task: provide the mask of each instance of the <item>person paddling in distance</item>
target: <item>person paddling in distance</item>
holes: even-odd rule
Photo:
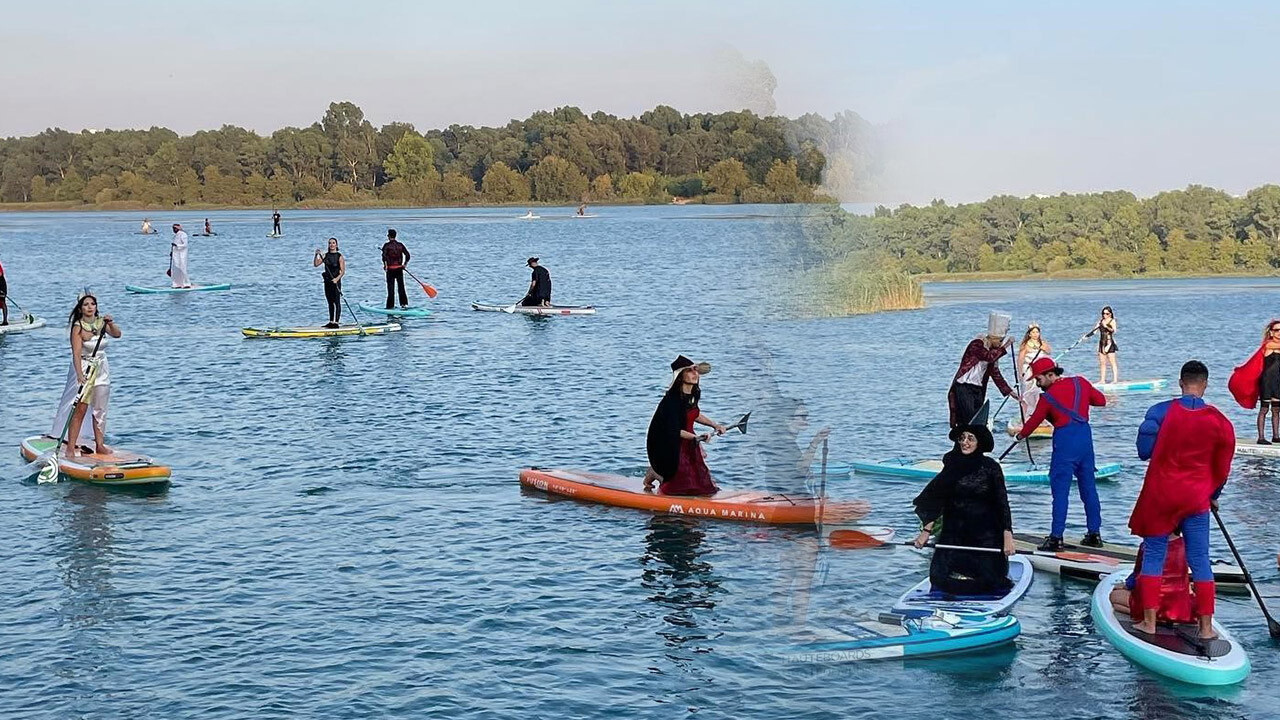
[[[141,234],[152,234],[156,232],[152,227],[150,223],[149,218],[144,218],[141,224],[140,231]]]
[[[0,326],[7,326],[9,323],[9,312],[7,298],[7,281],[2,264],[0,264],[0,315],[2,315],[2,319],[0,319]]]
[[[659,494],[704,496],[716,493],[719,489],[713,482],[700,444],[708,441],[713,433],[696,434],[694,428],[695,424],[711,427],[716,435],[723,435],[726,429],[702,413],[699,406],[701,394],[700,377],[710,372],[711,366],[707,363],[696,363],[680,354],[671,364],[672,382],[657,407],[647,431],[646,448],[649,463],[644,482],[645,490],[651,490],[657,481]]]
[[[69,315],[71,362],[62,396],[49,435],[63,440],[67,457],[74,458],[79,456],[81,447],[103,456],[112,452],[105,442],[105,425],[109,400],[111,379],[105,350],[109,342],[103,334],[117,339],[121,337],[121,331],[110,315],[99,316],[97,298],[90,294],[83,294]],[[90,362],[98,366],[88,404],[76,402],[79,392],[86,381],[91,367]],[[92,411],[88,428],[84,422],[87,409]]]
[[[1001,553],[936,548],[929,567],[932,589],[956,595],[974,595],[1003,594],[1012,587],[1008,574],[1008,557],[1015,552],[1011,515],[1002,469],[998,462],[986,454],[994,449],[994,440],[984,418],[980,422],[959,425],[949,432],[954,448],[943,456],[943,468],[913,501],[922,528],[913,543],[918,549],[925,546],[938,522],[942,518],[942,527],[936,544],[999,549]]]
[[[404,283],[405,268],[411,256],[407,248],[397,238],[397,230],[388,228],[387,235],[387,240],[381,248],[383,266],[386,279],[387,295],[386,293],[385,310],[393,309],[393,298],[394,290],[398,287],[398,293],[399,305],[401,309],[407,309],[409,305]]]
[[[582,202],[577,209],[577,216],[585,216],[587,206],[585,202]]]
[[[192,288],[187,269],[189,237],[180,224],[174,223],[172,227],[174,235],[171,245],[169,275],[171,279],[171,287],[176,288]]]
[[[532,271],[531,279],[526,296],[520,302],[520,306],[534,306],[549,307],[551,303],[551,280],[548,269],[539,265],[539,258],[531,257],[525,262]]]
[[[1147,412],[1138,432],[1137,453],[1140,459],[1149,460],[1142,487],[1129,520],[1130,531],[1142,538],[1143,560],[1136,582],[1143,611],[1142,620],[1132,627],[1137,631],[1154,635],[1161,593],[1161,583],[1170,533],[1178,529],[1183,536],[1194,589],[1194,608],[1201,640],[1216,638],[1212,625],[1216,589],[1209,552],[1210,512],[1229,476],[1236,443],[1233,425],[1219,410],[1203,400],[1209,374],[1206,366],[1196,359],[1182,365],[1179,382],[1183,396],[1155,404]]]
[[[948,394],[951,427],[969,423],[986,401],[987,382],[993,380],[1004,397],[1017,395],[1002,376],[998,362],[1008,351],[1012,341],[1007,337],[1008,316],[992,313],[989,317],[987,335],[973,339],[966,347]]]
[[[328,239],[327,251],[322,254],[321,250],[316,248],[313,261],[313,267],[324,266],[322,273],[325,295],[328,307],[328,321],[324,328],[338,328],[341,317],[342,295],[341,282],[342,278],[345,274],[345,259],[339,250],[338,241],[334,236]]]
[[[1106,397],[1085,379],[1079,376],[1063,377],[1064,372],[1051,357],[1042,356],[1031,363],[1031,373],[1041,392],[1036,407],[1016,437],[1024,441],[1046,418],[1054,427],[1049,475],[1052,498],[1052,521],[1050,534],[1038,548],[1047,551],[1062,551],[1071,482],[1074,475],[1086,514],[1087,532],[1080,544],[1091,547],[1101,547],[1101,511],[1096,486],[1096,464],[1089,415],[1089,406],[1106,406]]]
[[[281,216],[278,210],[273,210],[272,218],[273,228],[272,235],[282,235],[281,224]]]
[[[204,218],[204,234],[207,236],[213,236],[217,234],[212,231],[210,222],[208,218]]]
[[[1092,337],[1095,333],[1099,334],[1098,358],[1099,364],[1099,384],[1105,384],[1107,380],[1106,367],[1110,365],[1113,384],[1119,381],[1116,353],[1118,348],[1114,340],[1114,336],[1117,330],[1117,325],[1112,308],[1106,305],[1101,311],[1100,318],[1094,328],[1087,333],[1085,337]]]

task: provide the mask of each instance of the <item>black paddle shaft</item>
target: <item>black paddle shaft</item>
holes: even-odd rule
[[[1240,554],[1220,517],[1216,507],[1211,506],[1212,513],[1237,563],[1240,567],[1244,577],[1259,607],[1267,621],[1269,633],[1272,638],[1280,638],[1280,625],[1271,615],[1266,607]]]

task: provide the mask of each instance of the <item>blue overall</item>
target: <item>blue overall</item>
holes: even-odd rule
[[[1079,405],[1081,392],[1078,377],[1066,380],[1073,384],[1074,393],[1071,409],[1065,407],[1050,394],[1046,392],[1042,396],[1051,406],[1069,418],[1067,425],[1054,428],[1052,439],[1052,454],[1049,471],[1049,478],[1052,496],[1052,519],[1050,535],[1061,539],[1064,535],[1068,506],[1068,495],[1073,474],[1077,481],[1080,497],[1085,508],[1088,532],[1099,532],[1101,524],[1100,507],[1095,480],[1096,467],[1091,428],[1086,419],[1073,409]]]

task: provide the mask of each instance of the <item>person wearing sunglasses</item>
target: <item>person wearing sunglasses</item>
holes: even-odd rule
[[[1257,407],[1257,444],[1262,445],[1280,444],[1280,319],[1270,321],[1265,327],[1260,347],[1246,362],[1234,370],[1228,383],[1228,388],[1241,406],[1250,409]],[[1272,431],[1270,440],[1266,439],[1266,417],[1270,409]]]

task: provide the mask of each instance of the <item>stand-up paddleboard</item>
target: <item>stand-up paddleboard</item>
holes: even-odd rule
[[[360,310],[368,313],[389,316],[415,318],[424,318],[430,316],[433,311],[421,306],[412,306],[408,308],[394,308],[388,309],[380,305],[366,302],[362,302],[358,306]]]
[[[977,651],[1013,641],[1020,633],[1020,622],[1012,615],[965,617],[939,611],[917,616],[895,613],[880,613],[876,619],[860,621],[846,627],[818,630],[816,640],[790,646],[787,657],[791,662],[815,662],[824,663],[895,659],[915,659]]]
[[[1258,444],[1256,438],[1241,436],[1236,439],[1235,453],[1239,455],[1248,456],[1274,458],[1280,458],[1280,443],[1265,445]]]
[[[527,220],[532,220],[541,219],[540,215],[526,214],[527,215],[518,216],[518,219]]]
[[[61,475],[73,479],[100,485],[143,485],[168,483],[171,478],[171,468],[155,462],[152,458],[125,450],[117,449],[109,455],[82,454],[73,459],[60,455],[57,459]],[[28,437],[21,443],[20,450],[22,457],[30,463],[46,453],[51,453],[58,443],[57,439],[47,435]]]
[[[676,515],[764,523],[814,525],[820,504],[814,497],[749,490],[724,490],[709,496],[684,496],[664,495],[643,489],[643,478],[574,470],[529,468],[522,470],[519,477],[521,485],[549,494],[567,497],[582,501]],[[870,507],[863,501],[828,501],[821,503],[823,522],[851,524],[865,515]]]
[[[1064,539],[1064,549],[1060,551],[1038,551],[1038,546],[1044,540],[1044,536],[1027,533],[1014,533],[1014,544],[1018,554],[1026,556],[1036,570],[1088,581],[1095,582],[1125,566],[1131,566],[1137,561],[1137,546],[1104,543],[1100,549],[1082,545],[1076,540]],[[1215,558],[1211,563],[1215,581],[1220,592],[1229,593],[1249,592],[1242,569],[1236,565]]]
[[[243,328],[241,333],[250,338],[271,338],[294,339],[374,335],[379,335],[402,330],[401,326],[397,323],[384,323],[386,324],[346,325],[341,325],[337,328],[328,328],[320,326],[287,327],[265,328]]]
[[[284,234],[282,233],[267,233],[266,236],[268,238],[279,238],[284,236]]]
[[[591,306],[550,306],[546,307],[538,306],[504,305],[481,302],[472,302],[472,310],[490,312],[503,312],[530,315],[596,315],[596,309]]]
[[[855,472],[880,477],[920,480],[931,480],[942,468],[942,460],[890,459],[878,462],[856,461],[850,464]],[[1001,464],[1006,483],[1048,484],[1048,463],[1033,468],[1027,463],[1012,463],[1006,462]],[[1122,467],[1119,463],[1097,464],[1095,476],[1098,481],[1114,480]]]
[[[1216,640],[1199,640],[1196,625],[1159,625],[1154,636],[1142,634],[1132,629],[1133,624],[1127,612],[1117,613],[1110,601],[1110,593],[1115,586],[1124,583],[1129,571],[1123,570],[1109,575],[1099,583],[1092,596],[1091,613],[1096,630],[1133,662],[1158,674],[1191,684],[1220,686],[1239,683],[1250,673],[1250,663],[1246,653],[1239,643],[1215,618],[1213,628],[1218,636]]]
[[[595,214],[574,214],[572,217],[580,219],[594,218],[598,216]]]
[[[195,284],[191,287],[187,288],[165,287],[150,287],[130,285],[125,286],[126,291],[137,294],[166,294],[185,293],[205,291],[217,291],[228,290],[232,287],[230,283],[212,283],[210,284]]]
[[[0,325],[0,335],[11,333],[19,333],[44,327],[46,323],[44,319],[36,317],[30,313],[26,313],[19,320],[14,320],[12,314],[9,325]]]
[[[1032,439],[1044,439],[1051,438],[1053,433],[1053,426],[1049,423],[1043,422],[1028,436]],[[1018,421],[1010,420],[1007,424],[1005,429],[1008,436],[1015,437],[1022,428],[1022,424]]]
[[[1167,386],[1167,380],[1162,378],[1156,379],[1147,379],[1126,381],[1098,384],[1093,385],[1095,388],[1104,393],[1155,391],[1163,388]]]
[[[963,615],[993,615],[1006,614],[1029,590],[1034,573],[1031,565],[1026,558],[1016,555],[1009,558],[1008,577],[1012,583],[1012,588],[1003,594],[974,596],[955,595],[933,590],[928,577],[904,593],[893,606],[894,612],[904,613],[941,611]]]

